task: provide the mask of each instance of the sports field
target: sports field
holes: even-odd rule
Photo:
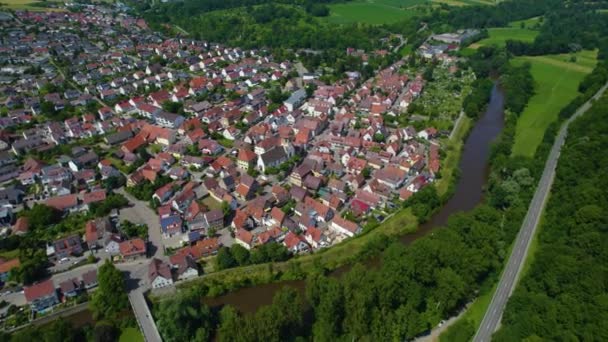
[[[514,58],[514,64],[521,64],[527,61],[531,63],[531,71],[535,81],[535,93],[520,117],[517,124],[515,140],[512,153],[516,155],[533,156],[544,135],[546,128],[557,119],[560,110],[578,95],[578,85],[585,76],[592,71],[596,63],[597,51],[582,51],[572,55],[568,54],[537,56],[533,57],[525,56]],[[572,61],[575,55],[576,60]]]

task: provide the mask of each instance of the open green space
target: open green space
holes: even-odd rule
[[[145,340],[144,339],[141,333],[138,329],[133,327],[129,327],[129,328],[124,329],[121,334],[119,340],[119,342],[142,342]]]
[[[415,6],[427,3],[427,0],[358,0],[345,3],[335,4],[329,5],[330,10],[330,14],[327,20],[333,23],[337,23],[342,24],[346,23],[359,22],[377,25],[396,22],[402,19],[410,17],[418,12]]]
[[[587,74],[591,72],[595,64],[596,51],[582,51],[575,54],[566,54],[529,57],[525,56],[515,58],[513,62],[517,64],[531,62],[531,72],[535,81],[535,93],[522,113],[517,124],[516,135],[512,153],[516,155],[531,156],[535,153],[537,147],[540,143],[546,129],[558,116],[560,110],[578,95],[578,86],[580,82]]]
[[[511,22],[508,27],[517,28],[538,29],[540,24],[541,26],[542,24],[541,20],[542,16],[538,16],[536,17],[525,19]]]
[[[489,37],[471,45],[470,48],[477,48],[481,46],[489,46],[493,45],[500,46],[504,46],[507,40],[517,40],[525,42],[532,42],[540,32],[528,28],[504,27],[500,28],[488,28]]]
[[[0,0],[0,10],[5,9],[19,10],[40,11],[66,11],[62,8],[54,8],[45,6],[45,2],[38,1],[32,0]],[[61,3],[61,1],[55,0],[50,0],[47,2],[54,2]]]
[[[432,2],[440,4],[446,4],[452,6],[462,6],[481,5],[492,5],[496,4],[496,1],[492,0],[432,0]]]
[[[210,196],[208,196],[202,200],[202,203],[206,206],[211,210],[217,209],[221,209],[222,207],[222,203],[216,200],[212,197]]]

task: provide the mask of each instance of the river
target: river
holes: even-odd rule
[[[488,159],[490,154],[491,144],[501,132],[504,126],[504,95],[501,89],[495,85],[492,90],[490,101],[484,114],[476,122],[466,140],[459,164],[460,172],[460,177],[456,185],[454,194],[432,217],[429,221],[419,227],[417,231],[404,235],[400,240],[407,245],[420,238],[429,234],[434,230],[444,225],[452,214],[459,212],[471,210],[483,200],[483,193],[489,171]],[[205,298],[204,302],[210,306],[230,305],[245,313],[253,312],[263,305],[270,304],[275,292],[285,286],[293,287],[303,292],[305,287],[305,281],[301,280],[271,283],[240,289],[215,298]],[[345,267],[334,272],[340,274],[344,272]]]

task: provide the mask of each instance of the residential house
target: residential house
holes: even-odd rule
[[[148,269],[148,278],[152,288],[155,289],[164,287],[169,286],[173,284],[173,280],[171,272],[170,266],[159,259],[153,258],[150,263]]]
[[[50,309],[55,305],[59,304],[59,299],[52,279],[50,279],[28,286],[24,286],[24,295],[27,302],[30,306],[33,312],[42,313]]]
[[[64,211],[73,212],[79,210],[78,197],[76,194],[69,194],[60,196],[52,197],[46,200],[46,205],[54,208],[60,211]]]
[[[218,229],[222,229],[224,226],[224,215],[222,210],[220,209],[213,209],[203,214],[204,217],[208,228]]]
[[[305,89],[300,89],[291,94],[291,95],[288,99],[283,102],[284,106],[286,107],[289,112],[293,111],[297,108],[303,103],[306,98],[307,94]]]
[[[239,244],[245,248],[249,250],[253,247],[253,238],[254,238],[252,233],[242,228],[237,230],[235,234],[235,242]]]
[[[362,228],[354,222],[344,219],[337,215],[330,223],[330,228],[338,233],[343,234],[347,236],[352,237],[360,233]]]
[[[112,256],[120,254],[120,245],[122,241],[122,239],[120,235],[116,234],[107,234],[105,238],[104,239],[104,248],[105,252]]]
[[[78,235],[72,235],[65,238],[60,239],[53,242],[52,247],[54,251],[54,260],[59,261],[65,258],[72,256],[78,256],[82,255],[83,251],[82,244],[83,243],[81,237]]]
[[[160,219],[160,223],[162,232],[164,237],[167,238],[182,233],[182,229],[183,223],[181,217],[178,215],[171,215]]]
[[[146,243],[140,238],[135,238],[130,240],[124,241],[119,244],[119,250],[123,260],[134,260],[146,257]]]
[[[98,270],[93,269],[82,274],[82,279],[83,287],[87,290],[91,289],[98,286],[97,271]]]
[[[199,275],[199,271],[198,266],[192,256],[188,255],[184,255],[172,260],[172,262],[177,261],[175,264],[171,265],[176,268],[177,280],[184,280],[194,278]]]
[[[20,260],[17,258],[13,258],[13,259],[5,261],[6,260],[0,260],[0,284],[2,284],[8,281],[10,276],[10,272],[21,265]]]
[[[302,235],[298,235],[290,231],[285,237],[283,243],[291,253],[295,254],[310,251],[310,247]]]
[[[277,167],[284,162],[288,161],[288,157],[283,147],[278,147],[271,150],[260,155],[257,162],[257,167],[260,171],[265,172],[269,168],[273,167]]]
[[[77,279],[73,278],[64,281],[59,284],[59,288],[60,288],[64,298],[64,302],[67,298],[72,298],[78,295],[78,293],[80,289],[80,283]]]

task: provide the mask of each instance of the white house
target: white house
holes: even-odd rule
[[[330,224],[330,228],[338,233],[343,234],[349,237],[352,237],[357,234],[361,232],[361,227],[357,224],[351,221],[342,218],[336,215]]]
[[[151,262],[149,266],[148,273],[149,281],[153,288],[160,288],[172,285],[173,283],[173,279],[171,274],[171,270],[169,265],[158,259],[154,258]]]

